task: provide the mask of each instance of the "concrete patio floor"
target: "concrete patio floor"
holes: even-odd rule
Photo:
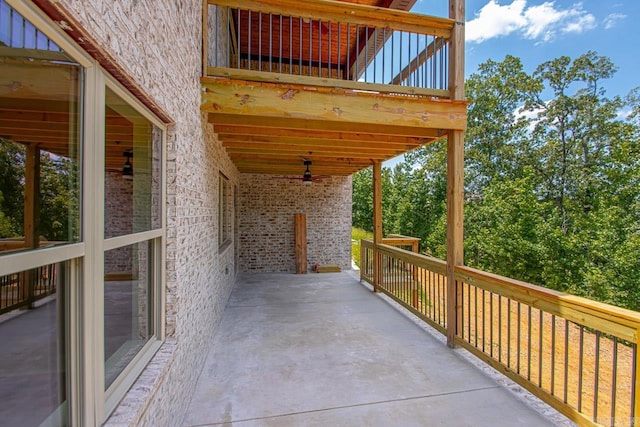
[[[541,426],[554,424],[496,381],[362,285],[349,273],[303,275],[283,274],[245,275],[238,280],[224,313],[220,327],[213,341],[185,419],[184,426],[232,425],[237,426],[489,426]]]

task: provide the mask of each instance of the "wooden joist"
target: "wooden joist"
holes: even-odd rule
[[[358,124],[355,129],[365,129],[369,125],[402,127],[413,130],[413,135],[419,135],[423,128],[464,130],[466,126],[466,102],[403,96],[391,96],[374,93],[358,92],[336,89],[289,85],[282,85],[226,79],[202,78],[203,91],[201,109],[214,115],[225,114],[246,117],[260,117],[265,119],[284,118],[289,122],[312,120],[323,121],[325,130],[340,130],[333,124],[342,123]],[[300,123],[297,127],[304,128],[304,123]]]

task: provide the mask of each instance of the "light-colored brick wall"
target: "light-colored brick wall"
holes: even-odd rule
[[[180,426],[208,348],[207,344],[215,331],[234,282],[233,271],[233,246],[219,255],[217,241],[218,229],[218,174],[221,169],[235,186],[238,182],[238,174],[200,111],[201,43],[201,2],[170,0],[60,0],[59,2],[138,85],[176,121],[167,134],[167,288],[166,331],[169,339],[113,414],[107,425]]]
[[[247,272],[270,271],[295,272],[294,213],[304,213],[307,217],[307,255],[309,272],[314,264],[337,264],[343,269],[351,269],[351,198],[352,194],[351,177],[335,177],[307,185],[298,180],[292,181],[268,175],[252,174],[240,174],[240,244],[241,270]]]

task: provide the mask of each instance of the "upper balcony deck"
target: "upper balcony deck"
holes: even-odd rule
[[[450,95],[459,69],[452,63],[457,45],[451,41],[455,23],[450,19],[427,16],[396,9],[361,4],[326,0],[297,1],[291,0],[252,0],[239,3],[229,0],[209,0],[203,15],[204,40],[202,109],[207,112],[223,144],[241,172],[300,173],[301,157],[313,160],[314,172],[331,175],[348,175],[371,165],[372,161],[383,161],[444,137],[449,130],[463,130],[466,126],[466,103]],[[391,7],[409,8],[409,2],[396,0],[384,3]]]

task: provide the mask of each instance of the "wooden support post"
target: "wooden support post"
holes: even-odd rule
[[[448,133],[447,144],[447,317],[447,344],[450,348],[455,346],[455,337],[462,322],[461,297],[455,278],[455,267],[464,264],[463,236],[463,207],[464,201],[463,194],[464,182],[463,178],[464,162],[464,131],[452,130]],[[451,51],[449,69],[449,86],[451,100],[464,100],[464,38],[465,0],[449,0],[450,16],[455,22],[451,40]]]
[[[640,369],[640,356],[636,350],[635,370],[635,384],[631,387],[635,387],[635,391],[634,396],[635,396],[634,409],[634,418],[632,422],[634,426],[640,426]],[[636,335],[636,348],[637,349],[640,344],[640,328],[638,328]]]
[[[306,225],[306,214],[298,213],[295,216],[295,248],[296,270],[296,274],[307,274],[307,248]]]
[[[24,218],[24,229],[25,247],[31,249],[39,247],[39,206],[40,202],[39,198],[40,164],[40,149],[31,145],[27,145],[26,149],[25,170],[25,179]]]
[[[382,243],[382,169],[382,165],[380,161],[374,161],[373,166],[373,224],[374,234],[373,238],[374,248],[374,292],[378,292],[378,288],[382,280],[382,261],[381,256],[378,251],[378,245]]]
[[[26,145],[25,169],[24,204],[24,248],[35,249],[39,247],[40,211],[40,199],[39,194],[40,188],[40,149],[32,145]],[[28,308],[32,308],[33,302],[33,294],[37,277],[38,269],[33,269],[25,271],[21,298],[28,302]]]
[[[206,77],[208,68],[208,56],[209,24],[209,7],[208,0],[203,0],[202,3],[202,66],[202,70],[201,75]],[[215,31],[218,32],[218,28],[215,28]],[[217,15],[217,5],[215,8]],[[215,57],[214,61],[218,59]]]

